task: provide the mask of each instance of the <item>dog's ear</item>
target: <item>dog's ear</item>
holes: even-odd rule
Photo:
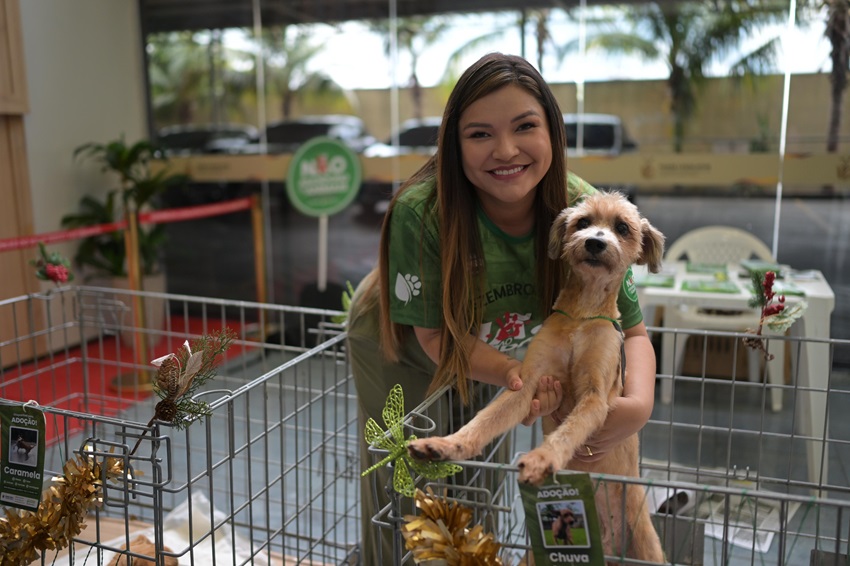
[[[557,217],[550,228],[548,250],[548,254],[551,259],[560,259],[563,252],[563,241],[566,231],[568,219],[572,211],[572,208],[564,208]]]
[[[640,265],[647,264],[650,272],[656,273],[660,270],[664,251],[664,245],[665,237],[661,232],[651,225],[647,219],[641,218],[641,231],[642,241],[641,254],[637,262]]]

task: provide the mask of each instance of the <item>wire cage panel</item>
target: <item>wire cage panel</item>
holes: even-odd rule
[[[843,417],[850,408],[850,369],[828,364],[830,374],[813,379],[802,376],[800,360],[809,344],[803,338],[771,337],[785,342],[786,374],[781,381],[767,379],[763,367],[762,381],[751,381],[748,372],[739,372],[738,360],[746,355],[745,334],[650,329],[659,344],[662,332],[673,333],[675,341],[693,337],[709,345],[718,338],[729,339],[722,356],[709,347],[689,350],[690,359],[672,374],[657,374],[658,382],[672,382],[673,397],[668,404],[660,401],[661,387],[656,387],[656,401],[652,416],[641,432],[641,478],[591,476],[596,489],[607,482],[641,485],[669,561],[676,564],[765,565],[814,565],[847,563],[850,534],[850,479],[847,471],[850,460],[850,428]],[[421,478],[417,484],[469,507],[473,512],[472,525],[481,524],[502,545],[501,558],[508,565],[527,564],[529,548],[523,507],[518,488],[516,463],[519,456],[540,443],[541,437],[537,428],[520,427],[496,441],[509,449],[492,447],[479,460],[461,462],[465,472],[448,481],[430,482]],[[376,512],[372,523],[395,541],[393,556],[382,558],[386,564],[414,564],[412,557],[400,533],[406,515],[418,515],[412,500],[394,493],[390,503]],[[406,419],[409,431],[421,437],[444,428],[443,420],[455,417],[437,407],[455,403],[449,390],[422,402]],[[850,340],[814,340],[832,361],[850,353]],[[623,554],[606,558],[616,563],[632,563]],[[774,391],[782,396],[782,409],[775,410]],[[374,464],[387,452],[372,448]],[[393,490],[389,484],[373,486],[373,490]],[[475,405],[498,393],[492,389]]]
[[[355,564],[359,540],[359,464],[355,393],[344,351],[345,336],[333,320],[340,312],[152,293],[121,292],[103,288],[69,287],[51,294],[20,297],[0,302],[0,315],[16,320],[13,335],[0,337],[0,403],[34,402],[44,411],[47,423],[46,477],[60,475],[64,463],[76,455],[104,466],[118,462],[125,472],[117,481],[103,482],[102,503],[86,517],[86,527],[65,550],[43,553],[42,564],[108,564],[122,556],[145,558],[159,564],[243,564]],[[227,327],[237,335],[211,379],[195,397],[207,403],[211,415],[199,421],[175,426],[151,420],[158,397],[145,385],[152,375],[151,359],[180,349],[184,343]],[[139,297],[147,308],[162,309],[164,315],[155,325],[135,326]],[[140,546],[136,539],[143,535],[151,546]]]

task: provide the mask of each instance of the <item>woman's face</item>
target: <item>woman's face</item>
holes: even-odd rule
[[[459,130],[463,172],[476,189],[485,211],[516,204],[529,205],[533,201],[536,187],[552,164],[552,147],[546,115],[542,106],[535,97],[519,86],[509,85],[479,99],[470,105],[460,116]]]

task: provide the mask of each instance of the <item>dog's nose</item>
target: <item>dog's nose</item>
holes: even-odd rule
[[[592,254],[596,254],[600,253],[606,249],[607,245],[603,240],[598,239],[594,238],[591,238],[585,241],[585,249]]]

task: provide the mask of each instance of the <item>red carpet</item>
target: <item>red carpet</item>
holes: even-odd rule
[[[35,360],[5,369],[0,368],[0,398],[15,401],[33,401],[41,405],[63,410],[60,414],[46,413],[47,427],[46,434],[48,445],[67,435],[83,429],[81,420],[72,416],[71,411],[100,416],[116,416],[123,410],[154,395],[148,388],[135,386],[137,373],[144,379],[152,379],[153,373],[145,371],[137,372],[138,367],[152,368],[150,360],[179,350],[187,339],[191,341],[205,332],[209,334],[221,330],[222,325],[194,318],[172,317],[169,330],[175,335],[161,338],[145,360],[134,360],[134,349],[114,335],[93,339],[85,345],[85,354],[80,346],[47,353],[41,352]],[[245,348],[238,344],[232,344],[225,354],[225,360],[244,353]],[[226,322],[226,326],[240,335],[239,323]]]

